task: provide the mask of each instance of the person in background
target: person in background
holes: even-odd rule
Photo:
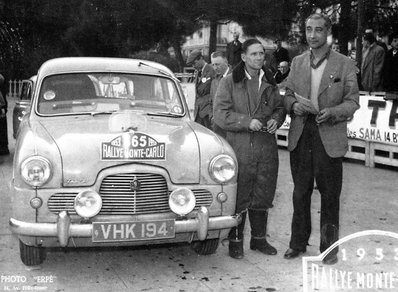
[[[278,70],[274,76],[276,82],[279,86],[283,86],[283,83],[285,83],[286,79],[288,76],[290,72],[289,64],[287,61],[283,61],[279,63]]]
[[[285,108],[291,117],[291,122],[288,135],[288,149],[290,153],[290,166],[294,184],[293,197],[293,215],[291,227],[291,239],[284,258],[292,259],[297,257],[306,250],[311,233],[311,198],[315,180],[321,196],[320,243],[320,252],[323,252],[339,239],[339,212],[343,173],[342,168],[343,158],[348,149],[347,128],[347,121],[359,107],[359,93],[354,63],[349,58],[330,49],[326,39],[331,33],[331,20],[323,14],[313,14],[307,18],[305,25],[306,39],[311,49],[293,59],[290,73],[288,77],[284,99]],[[333,249],[323,260],[323,264],[333,264],[337,262],[337,249]],[[311,102],[314,110],[306,105]]]
[[[212,129],[211,123],[210,119],[212,114],[212,103],[210,95],[211,83],[215,75],[213,67],[205,61],[200,50],[193,50],[190,54],[187,59],[187,66],[193,66],[195,70],[195,80],[196,92],[194,112],[195,123],[196,122],[210,129]]]
[[[274,43],[276,44],[276,48],[274,52],[273,51],[273,55],[276,61],[276,64],[280,64],[281,62],[285,61],[289,63],[290,61],[288,50],[283,47],[282,48],[282,43],[280,39],[276,39]]]
[[[238,31],[233,31],[233,41],[227,44],[226,51],[227,59],[229,64],[234,68],[241,60],[242,43],[239,40],[240,35]]]
[[[212,100],[212,104],[214,104],[214,101],[216,94],[221,78],[225,77],[229,74],[232,73],[232,69],[229,65],[226,57],[223,51],[216,51],[211,54],[211,63],[215,72],[215,77],[212,81],[211,85],[210,94]],[[219,127],[214,121],[213,114],[211,119],[212,123],[213,131],[224,138],[226,138],[226,134],[224,130]]]
[[[0,117],[0,155],[7,155],[10,153],[8,147],[8,136],[7,115],[7,109],[8,105],[6,97],[7,91],[7,84],[3,75],[1,73],[0,76],[0,112],[1,110]]]
[[[333,50],[337,52],[340,52],[340,46],[337,42],[333,42],[331,48]]]
[[[385,54],[385,52],[383,48],[376,44],[376,39],[372,33],[365,33],[362,40],[363,48],[361,70],[361,85],[363,90],[368,91],[382,91],[382,76]]]
[[[250,249],[269,255],[275,255],[278,251],[267,242],[267,227],[268,209],[273,207],[273,200],[275,195],[278,172],[278,149],[275,134],[276,130],[284,123],[285,113],[283,106],[283,101],[270,70],[264,67],[264,47],[258,39],[247,39],[242,46],[242,61],[234,68],[232,73],[221,79],[215,98],[214,109],[214,120],[226,133],[226,139],[235,151],[238,162],[238,186],[236,208],[236,212],[242,214],[242,221],[236,228],[232,228],[229,234],[229,254],[232,258],[239,259],[244,257],[243,240],[243,233],[247,209],[249,216],[251,231]]]
[[[392,35],[391,40],[391,48],[386,54],[385,58],[384,77],[384,90],[387,91],[398,91],[398,33]]]

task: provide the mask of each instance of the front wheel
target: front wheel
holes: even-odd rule
[[[44,247],[41,247],[31,246],[24,244],[20,239],[19,243],[20,249],[20,257],[23,263],[27,266],[34,266],[39,265],[43,263],[46,257],[46,251]]]
[[[219,238],[215,238],[217,239],[209,239],[201,241],[195,241],[191,243],[191,246],[192,248],[197,254],[202,255],[207,255],[214,254],[216,251],[218,247],[219,243]]]

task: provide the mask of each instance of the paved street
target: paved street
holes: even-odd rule
[[[9,186],[12,176],[12,158],[15,142],[12,138],[11,129],[11,120],[13,101],[11,101],[8,114],[11,156],[0,156],[0,187],[1,191],[0,232],[0,291],[150,291],[284,291],[288,292],[302,291],[303,279],[302,259],[287,260],[283,259],[283,254],[288,247],[292,209],[291,199],[293,186],[290,173],[288,151],[280,149],[280,164],[277,193],[274,203],[275,207],[270,211],[269,228],[269,241],[278,249],[278,256],[268,256],[249,250],[249,231],[247,226],[245,234],[245,256],[243,260],[234,260],[228,256],[228,246],[220,245],[216,254],[209,256],[197,256],[188,245],[156,246],[135,248],[71,249],[52,249],[48,251],[47,260],[39,267],[27,268],[20,262],[18,242],[8,229],[8,219],[10,215],[10,201]],[[344,162],[344,181],[341,202],[341,225],[340,238],[360,231],[373,229],[398,232],[398,200],[397,196],[398,184],[398,170],[383,168],[367,168],[362,163]],[[342,270],[356,270],[358,260],[365,255],[356,248],[362,248],[368,252],[378,246],[389,256],[395,248],[395,257],[386,260],[376,261],[372,260],[366,267],[368,271],[376,273],[382,267],[384,272],[391,272],[391,282],[377,291],[397,291],[398,283],[398,270],[397,266],[398,240],[384,237],[353,241],[345,247],[344,252],[357,250],[353,258],[339,253],[339,264],[335,266]],[[312,214],[313,230],[306,256],[314,256],[319,254],[319,211],[320,207],[319,192],[315,190],[313,196]],[[374,291],[364,289],[360,291]]]

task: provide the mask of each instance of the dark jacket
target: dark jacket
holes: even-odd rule
[[[236,46],[233,41],[227,44],[226,52],[228,63],[233,67],[235,67],[241,60],[242,47],[242,43],[238,40]]]
[[[202,119],[206,116],[211,117],[212,111],[212,103],[210,93],[211,85],[213,77],[214,79],[215,73],[213,67],[209,64],[206,63],[199,76],[198,75],[195,77],[196,91],[194,114],[195,118],[198,114]]]
[[[278,122],[278,127],[281,126],[285,118],[285,112],[282,99],[280,95],[271,71],[267,68],[263,68],[265,73],[262,79],[262,83],[260,89],[260,100],[250,102],[255,105],[251,110],[249,104],[249,95],[247,87],[247,78],[245,72],[245,65],[242,61],[233,69],[233,73],[221,79],[213,106],[214,120],[221,128],[227,131],[227,140],[234,149],[239,161],[257,160],[263,160],[270,152],[268,145],[272,144],[272,148],[275,149],[276,145],[275,135],[264,132],[253,132],[249,130],[249,126],[252,119],[259,119],[265,126],[267,121],[273,118]]]
[[[384,90],[387,91],[398,91],[398,54],[397,52],[394,56],[393,53],[393,49],[392,49],[387,52],[385,57],[384,78]]]

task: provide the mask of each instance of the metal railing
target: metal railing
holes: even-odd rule
[[[10,98],[14,98],[19,97],[21,91],[23,80],[10,80],[9,83],[9,88],[8,95],[6,95]]]

